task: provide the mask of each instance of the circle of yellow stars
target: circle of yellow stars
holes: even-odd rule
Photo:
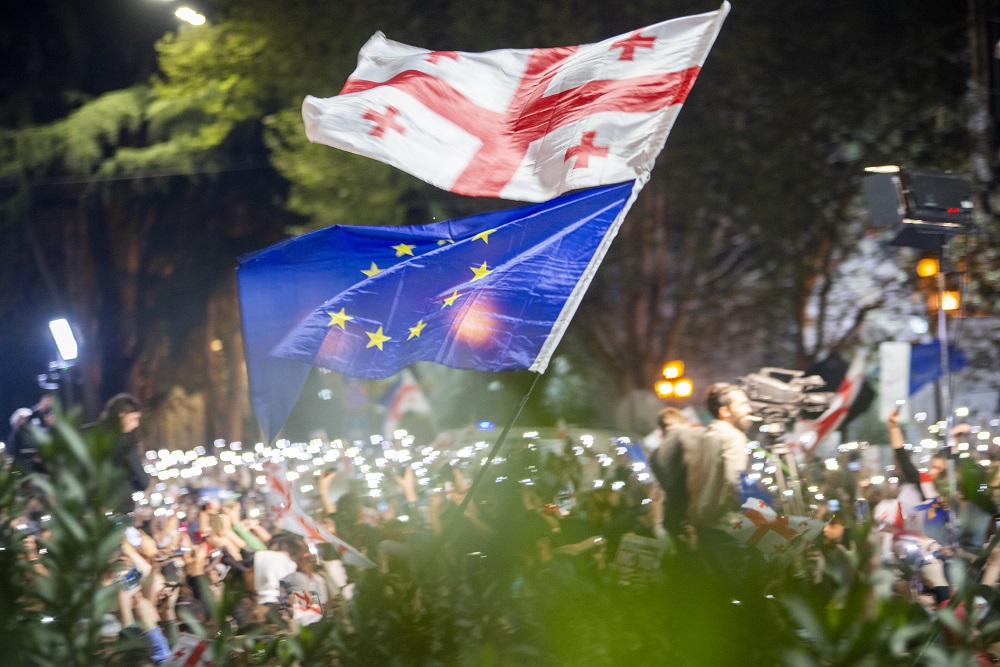
[[[379,326],[375,332],[364,331],[368,338],[366,349],[374,347],[383,352],[383,344],[394,339],[384,333],[383,326]],[[330,318],[328,327],[336,326],[346,331],[346,323],[352,321],[354,317],[346,313],[346,309],[342,307],[338,312],[325,312]],[[473,282],[484,278],[492,272],[485,261],[479,266],[468,267],[473,275],[468,282]],[[395,257],[414,256],[416,245],[400,243],[389,247],[395,251]],[[406,340],[411,340],[420,337],[427,324],[422,319],[413,326],[408,328],[409,332]],[[360,269],[361,273],[370,279],[386,270],[379,267],[376,262],[372,261],[368,269]],[[462,295],[458,290],[454,290],[451,295],[443,298],[441,309],[452,307]],[[498,229],[490,229],[479,233],[470,238],[471,242],[481,240],[488,245],[490,235],[495,233]],[[453,239],[441,239],[436,242],[438,246],[455,243]]]

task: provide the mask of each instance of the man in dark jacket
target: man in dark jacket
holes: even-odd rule
[[[663,526],[674,539],[683,536],[688,511],[689,499],[683,455],[685,448],[695,446],[704,432],[704,428],[692,425],[677,408],[667,407],[658,416],[658,426],[661,432],[660,446],[650,456],[650,465],[654,475],[665,493],[663,516]]]
[[[139,437],[139,428],[141,417],[141,404],[132,394],[120,393],[108,400],[101,414],[101,420],[87,429],[99,429],[105,442],[97,444],[112,447],[107,453],[110,460],[120,462],[124,467],[126,474],[128,496],[123,502],[119,509],[125,513],[135,509],[131,495],[136,492],[145,492],[150,483],[151,479],[144,469],[145,462],[143,449]]]

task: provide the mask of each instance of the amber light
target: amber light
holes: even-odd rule
[[[682,376],[684,372],[684,363],[678,359],[667,363],[663,368],[662,372],[664,377],[669,380],[678,378]]]
[[[937,259],[931,258],[923,258],[918,263],[916,269],[918,276],[924,278],[936,276],[939,270],[939,265]]]
[[[941,309],[945,311],[955,311],[959,309],[960,305],[960,296],[958,291],[944,291],[941,296]]]
[[[692,381],[686,378],[683,378],[674,384],[674,396],[681,398],[689,398],[693,393],[693,385]]]

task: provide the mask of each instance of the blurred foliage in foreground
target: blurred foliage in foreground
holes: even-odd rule
[[[735,576],[719,576],[698,559],[666,558],[659,580],[644,586],[619,581],[613,568],[598,568],[594,561],[557,556],[545,562],[526,557],[500,575],[476,566],[478,561],[428,540],[406,574],[364,571],[345,615],[329,618],[287,636],[234,635],[227,620],[236,598],[226,593],[212,607],[206,624],[193,624],[195,631],[212,641],[215,665],[521,665],[904,665],[970,665],[1000,638],[1000,620],[995,612],[964,614],[977,596],[997,609],[996,591],[959,574],[952,606],[933,611],[913,600],[905,579],[873,563],[865,526],[856,526],[856,549],[829,548],[817,569],[817,552],[802,547],[771,563],[760,562]],[[99,435],[88,432],[85,438],[69,418],[61,415],[43,449],[51,477],[22,477],[5,465],[0,470],[0,635],[5,665],[101,665],[100,618],[112,608],[117,584],[108,583],[114,555],[124,530],[106,508],[119,506],[123,478]],[[36,543],[20,522],[29,484],[35,485],[34,500],[48,536]],[[993,511],[974,470],[964,470],[963,487],[969,499]],[[982,564],[982,557],[970,566],[969,573]],[[512,543],[531,543],[512,535]]]

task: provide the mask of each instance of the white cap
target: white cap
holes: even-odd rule
[[[14,411],[9,419],[12,430],[18,428],[32,413],[32,409],[22,407]]]

